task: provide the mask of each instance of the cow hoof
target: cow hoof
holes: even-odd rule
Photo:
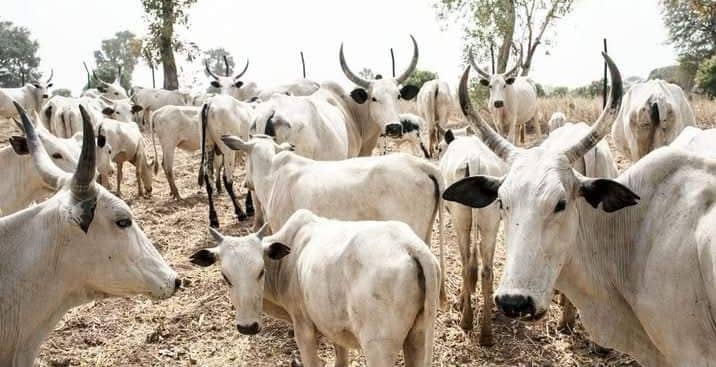
[[[462,317],[460,321],[460,327],[465,331],[469,331],[473,329],[473,320],[474,319],[470,318]]]
[[[494,345],[494,338],[492,333],[481,333],[478,340],[480,346],[489,347]]]
[[[221,227],[219,225],[218,219],[210,219],[210,227],[219,229],[217,228]]]
[[[303,365],[300,361],[300,360],[296,358],[294,359],[293,359],[291,363],[291,367],[303,367]]]

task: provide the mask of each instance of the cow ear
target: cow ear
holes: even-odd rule
[[[480,84],[486,87],[488,87],[490,84],[489,80],[482,78],[481,78],[479,82],[480,82]]]
[[[275,260],[278,260],[290,254],[291,248],[279,242],[274,242],[264,246],[264,251],[268,258]]]
[[[103,114],[108,116],[112,116],[112,114],[116,111],[113,108],[109,107],[104,107],[102,111]]]
[[[449,144],[453,141],[455,140],[455,138],[454,134],[451,129],[448,129],[445,133],[444,138],[446,143]]]
[[[238,82],[234,83],[234,87],[239,88],[241,88],[243,86],[244,82],[242,81],[236,81]]]
[[[107,92],[107,88],[104,86],[99,86],[98,85],[97,90],[102,93],[106,93]]]
[[[511,85],[515,82],[515,78],[514,77],[510,77],[505,80],[505,81],[507,85]]]
[[[39,84],[33,83],[32,86],[37,89],[40,89],[41,87]]]
[[[135,105],[132,106],[131,111],[132,113],[136,113],[142,111],[143,109],[143,107],[135,104]]]
[[[19,155],[25,155],[29,154],[29,149],[28,147],[26,138],[22,136],[12,136],[8,139],[15,153]]]
[[[402,87],[400,91],[400,95],[401,99],[408,100],[412,100],[418,94],[419,90],[420,89],[416,86],[412,85],[407,85],[403,87]]]
[[[494,202],[497,198],[499,188],[502,182],[500,178],[489,176],[474,176],[464,178],[454,183],[446,189],[442,196],[444,200],[457,202],[464,205],[475,208],[482,208],[487,206]]]
[[[221,84],[218,81],[214,80],[215,81],[211,81],[210,85],[213,87],[218,89],[221,88]]]
[[[253,148],[253,144],[250,142],[246,142],[238,137],[230,135],[222,135],[222,140],[230,149],[235,150],[239,150],[250,154]]]
[[[196,265],[202,266],[203,267],[207,267],[214,264],[218,258],[215,251],[217,250],[207,248],[199,250],[190,256],[190,262]]]
[[[365,103],[368,98],[368,95],[365,89],[361,88],[355,88],[357,89],[352,90],[350,94],[350,95],[356,103],[361,104]]]
[[[100,148],[104,148],[104,147],[106,144],[106,136],[102,135],[98,135],[97,138],[97,146]]]
[[[626,207],[638,204],[640,197],[634,193],[627,187],[613,180],[605,179],[584,179],[580,184],[579,193],[592,207],[597,208],[601,202],[603,210],[608,213],[614,212]]]

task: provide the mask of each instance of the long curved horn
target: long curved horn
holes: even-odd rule
[[[87,79],[87,87],[88,89],[91,88],[91,79],[90,72],[87,66],[86,62],[83,61],[83,65],[86,71]]]
[[[72,178],[70,187],[74,198],[78,200],[83,200],[92,197],[96,194],[93,184],[94,180],[96,164],[96,145],[95,136],[91,120],[84,106],[80,104],[79,108],[82,117],[83,127],[83,142],[77,168]]]
[[[122,66],[120,65],[118,65],[118,69],[116,79],[115,77],[115,81],[117,84],[121,84],[122,68]]]
[[[407,80],[409,76],[413,73],[417,66],[419,55],[419,51],[417,43],[414,37],[410,35],[413,45],[413,55],[411,61],[409,65],[402,74],[395,79],[400,84]]]
[[[236,80],[240,78],[246,73],[249,66],[249,59],[247,58],[245,66],[241,72],[234,77],[234,80]]]
[[[343,48],[343,43],[341,43],[339,54],[339,61],[343,72],[350,81],[359,86],[365,88],[369,88],[370,84],[368,80],[362,78],[352,72],[348,66],[345,59]]]
[[[46,84],[49,84],[51,81],[54,75],[54,69],[51,68],[51,73],[48,79],[47,78]]]
[[[519,56],[520,54],[518,61],[514,67],[504,74],[510,76],[517,72],[522,65],[523,57],[523,49],[521,45],[519,45]]]
[[[108,82],[99,78],[95,71],[93,69],[92,73],[93,77],[101,83],[105,85],[109,85],[112,84]]]
[[[213,79],[217,80],[220,78],[212,72],[209,66],[208,61],[209,60],[205,60],[205,67],[206,71]]]
[[[226,77],[230,77],[230,69],[228,59],[226,55],[223,55],[223,59],[225,66],[225,75]]]
[[[563,152],[572,163],[576,161],[582,157],[590,150],[608,133],[621,105],[623,94],[623,85],[621,75],[616,65],[613,61],[606,53],[602,52],[602,56],[605,58],[610,74],[612,85],[610,90],[610,94],[604,109],[588,133],[575,144]]]
[[[472,66],[477,72],[481,77],[488,79],[492,76],[491,75],[480,68],[474,58],[473,50],[471,46],[468,51],[468,55],[469,61]]]
[[[474,109],[470,100],[467,88],[470,66],[468,66],[461,77],[458,94],[461,108],[467,119],[474,128],[481,133],[483,142],[494,152],[508,164],[519,151],[516,147],[502,137],[491,128]]]
[[[52,161],[47,153],[36,132],[33,123],[22,106],[13,100],[13,103],[19,114],[22,122],[22,126],[26,136],[29,150],[35,167],[45,183],[54,189],[58,189],[61,185],[61,179],[66,176],[66,173],[59,169]]]

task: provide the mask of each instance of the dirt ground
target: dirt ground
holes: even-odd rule
[[[170,197],[167,183],[162,171],[155,177],[153,198],[137,198],[133,167],[125,171],[124,198],[132,208],[137,221],[165,258],[184,280],[184,288],[169,300],[156,301],[143,297],[101,300],[70,310],[43,344],[35,365],[42,366],[287,366],[298,353],[297,347],[290,334],[290,325],[264,316],[264,329],[256,336],[240,336],[234,325],[234,314],[217,267],[203,268],[193,266],[187,259],[196,249],[212,245],[207,233],[208,217],[205,191],[197,186],[196,170],[200,154],[177,151],[175,175],[183,199],[177,202]],[[460,273],[461,266],[454,231],[447,225],[447,287],[451,301],[449,309],[439,313],[435,337],[434,366],[637,366],[633,359],[616,352],[596,353],[581,325],[570,335],[560,333],[556,328],[561,308],[553,303],[548,316],[536,323],[523,323],[507,319],[498,312],[494,313],[495,346],[479,347],[477,332],[464,332],[460,327],[456,301],[461,282]],[[217,200],[222,232],[240,236],[251,229],[251,222],[238,223],[233,217],[230,199],[224,192]],[[495,256],[496,286],[500,277],[505,258],[501,233]],[[322,356],[332,365],[332,346],[322,343]],[[6,124],[0,128],[0,140],[5,144],[13,127]],[[352,351],[353,366],[364,366],[365,362],[358,351]],[[438,254],[436,225],[431,248]],[[237,170],[236,182],[241,182],[242,178]]]

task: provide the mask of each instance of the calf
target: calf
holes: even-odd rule
[[[184,91],[160,89],[156,88],[133,87],[131,90],[132,112],[137,113],[142,112],[141,123],[142,129],[146,128],[146,124],[151,121],[150,117],[154,111],[156,111],[165,106],[184,106],[192,104],[192,97],[188,92]]]
[[[219,260],[223,276],[230,288],[230,297],[237,310],[236,325],[240,333],[252,335],[261,331],[261,314],[264,308],[272,316],[292,322],[303,365],[309,367],[324,366],[318,354],[319,333],[335,344],[336,366],[347,366],[349,362],[348,349],[359,348],[364,350],[368,367],[395,365],[399,350],[403,349],[406,366],[432,366],[433,336],[442,281],[439,264],[426,245],[406,224],[396,221],[381,222],[373,221],[347,222],[322,218],[306,210],[298,210],[273,236],[266,236],[266,226],[257,233],[241,238],[224,236],[210,228],[218,247],[198,251],[190,258],[195,265],[208,266]]]
[[[549,130],[550,133],[555,130],[563,126],[564,126],[567,121],[566,116],[561,112],[554,112],[550,118],[548,122],[548,126]]]
[[[104,119],[98,125],[97,129],[99,138],[105,140],[112,146],[112,159],[116,164],[117,168],[116,189],[117,196],[121,196],[121,184],[123,177],[123,164],[128,161],[135,166],[137,182],[137,192],[138,196],[143,196],[146,190],[147,196],[151,196],[152,190],[153,170],[146,155],[143,137],[137,125],[124,123],[109,119]]]
[[[95,162],[95,139],[88,112],[82,108],[84,134],[82,148],[75,174],[66,173],[54,165],[35,132],[33,124],[20,105],[16,103],[27,137],[27,145],[34,164],[45,184],[59,192],[46,201],[0,220],[0,280],[0,366],[32,366],[40,345],[47,335],[70,308],[95,300],[111,296],[125,297],[137,294],[144,294],[159,298],[167,298],[174,294],[181,282],[174,271],[169,267],[134,219],[130,208],[122,201],[94,182]]]
[[[435,79],[427,82],[421,87],[417,97],[417,107],[420,115],[426,123],[426,130],[428,150],[431,157],[437,154],[437,146],[440,141],[440,130],[445,130],[447,126],[449,115],[453,105],[453,100],[448,83]]]
[[[46,82],[38,81],[33,81],[20,88],[0,88],[0,117],[8,119],[18,115],[13,102],[19,103],[25,110],[39,114],[40,110],[47,100],[49,96],[47,90],[53,86],[51,81],[54,74],[53,70]]]

